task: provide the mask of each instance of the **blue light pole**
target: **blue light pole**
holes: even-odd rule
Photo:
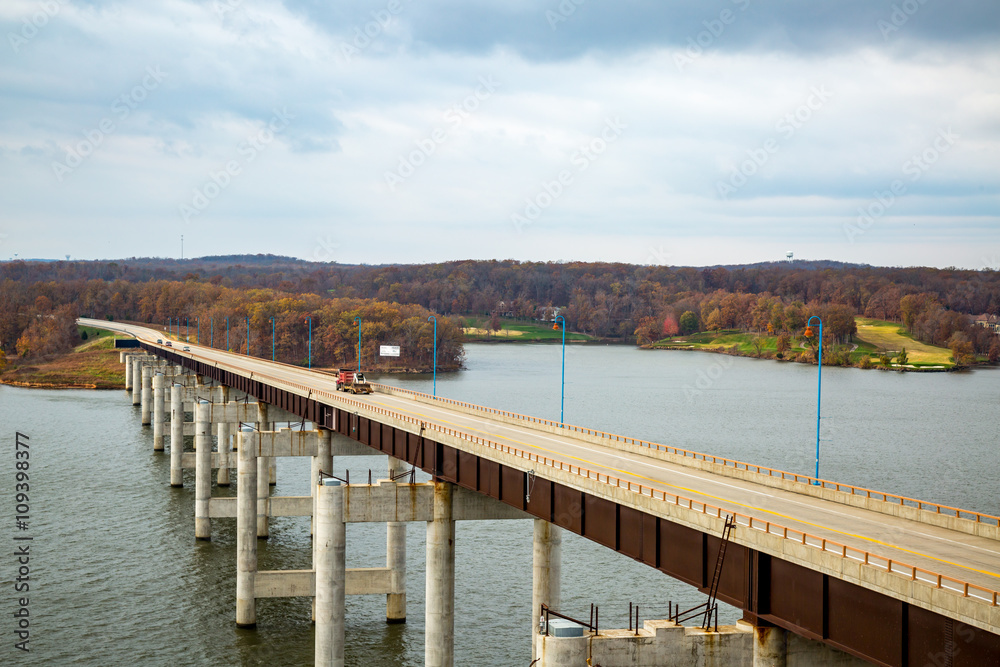
[[[200,343],[201,345],[200,336],[200,316],[196,317],[197,329],[196,339],[199,345]]]
[[[560,419],[560,424],[564,424],[564,399],[565,377],[565,347],[566,325],[565,316],[559,315],[555,319],[556,323],[561,321],[562,337],[562,361],[561,384],[561,396]]]
[[[246,346],[247,344],[246,356],[250,356],[250,328],[249,317],[246,318],[247,330],[247,341]]]
[[[229,319],[227,316],[226,321],[226,350],[227,352],[231,351],[230,349],[229,334]]]
[[[436,346],[437,336],[436,332],[437,328],[436,316],[432,315],[428,317],[428,321],[433,321],[434,325],[433,344],[433,396],[436,396]]]
[[[276,360],[275,359],[275,321],[274,317],[270,318],[272,325],[272,361]]]
[[[308,325],[309,336],[308,341],[308,368],[311,369],[311,316],[307,317]]]
[[[210,343],[210,347],[214,348],[214,316],[210,316],[210,336],[211,340]]]
[[[354,320],[358,326],[358,352],[357,371],[360,372],[361,370],[361,317],[355,317]]]
[[[815,469],[815,476],[814,484],[818,486],[819,470],[820,446],[821,395],[822,379],[822,349],[823,327],[822,319],[818,316],[813,315],[807,321],[807,329],[809,329],[811,321],[815,319],[819,321],[818,368],[819,366],[818,379],[817,402],[816,448]]]
[[[186,324],[186,342],[189,342],[190,340],[189,334],[190,332],[189,322],[189,318],[187,317],[185,318]]]

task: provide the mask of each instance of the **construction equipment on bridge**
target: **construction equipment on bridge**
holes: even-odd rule
[[[718,632],[718,611],[717,594],[727,547],[732,532],[736,525],[735,515],[727,515],[715,567],[709,589],[707,601],[682,612],[678,607],[674,608],[671,602],[668,614],[668,619],[678,624],[698,616],[703,616],[702,628],[707,631],[712,626]]]
[[[373,393],[373,388],[366,380],[362,372],[351,369],[339,369],[337,379],[336,386],[337,390],[348,392],[355,394],[369,394]]]

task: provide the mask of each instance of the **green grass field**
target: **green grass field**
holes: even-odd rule
[[[885,321],[862,318],[857,318],[858,331],[856,338],[877,349],[895,352],[905,347],[907,352],[909,364],[916,366],[934,366],[939,365],[949,367],[953,365],[950,349],[929,345],[913,339],[901,324]]]
[[[861,318],[857,318],[858,331],[851,346],[841,346],[841,350],[847,354],[850,364],[857,365],[870,357],[872,365],[878,365],[878,358],[884,351],[894,356],[905,346],[908,357],[907,367],[917,368],[940,367],[949,368],[953,366],[950,350],[925,344],[915,340],[897,323]],[[754,341],[759,340],[761,344],[760,352],[762,356],[772,356],[777,350],[777,336],[746,333],[736,330],[723,330],[666,338],[654,343],[653,348],[673,349],[716,350],[721,347],[731,350],[735,345],[741,355],[758,356]],[[811,349],[798,337],[792,337],[790,349],[784,354],[785,358],[792,358]]]
[[[501,320],[501,330],[496,332],[486,331],[489,324],[489,318],[463,317],[463,329],[467,341],[514,342],[531,342],[562,341],[562,330],[553,329],[551,325],[546,325],[539,323],[505,319]],[[593,337],[583,334],[566,331],[566,341],[591,341]]]

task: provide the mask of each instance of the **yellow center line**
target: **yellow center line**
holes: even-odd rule
[[[869,537],[848,532],[820,524],[810,522],[767,509],[710,494],[699,490],[648,477],[629,471],[618,469],[611,466],[547,448],[470,426],[430,416],[420,412],[399,407],[391,404],[379,403],[385,409],[397,410],[429,420],[436,420],[460,429],[476,432],[497,439],[504,440],[561,457],[565,457],[594,466],[663,486],[669,487],[746,509],[768,514],[803,525],[828,531],[924,558],[974,572],[1000,578],[1000,573],[975,568]]]

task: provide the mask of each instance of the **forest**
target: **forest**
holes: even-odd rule
[[[429,350],[428,315],[495,314],[529,321],[557,306],[571,330],[610,340],[642,342],[678,332],[723,329],[800,332],[809,316],[823,313],[829,332],[842,341],[853,335],[853,314],[899,322],[919,340],[986,356],[998,337],[991,331],[974,325],[974,316],[1000,314],[1000,272],[994,269],[972,270],[918,267],[900,268],[799,261],[743,266],[694,268],[603,263],[472,260],[430,264],[369,266],[316,263],[268,254],[178,260],[149,258],[111,261],[7,262],[0,264],[0,343],[9,355],[28,328],[45,329],[38,318],[69,306],[86,315],[160,323],[169,318],[251,319],[253,354],[270,330],[270,317],[277,317],[281,358],[296,361],[304,357],[299,324],[313,312],[315,354],[331,365],[346,361],[355,353],[357,333],[353,317],[362,316],[364,339],[402,345],[419,360]],[[451,365],[461,364],[461,331],[457,323],[443,317],[439,320],[440,354]],[[40,295],[49,300],[37,306]]]

